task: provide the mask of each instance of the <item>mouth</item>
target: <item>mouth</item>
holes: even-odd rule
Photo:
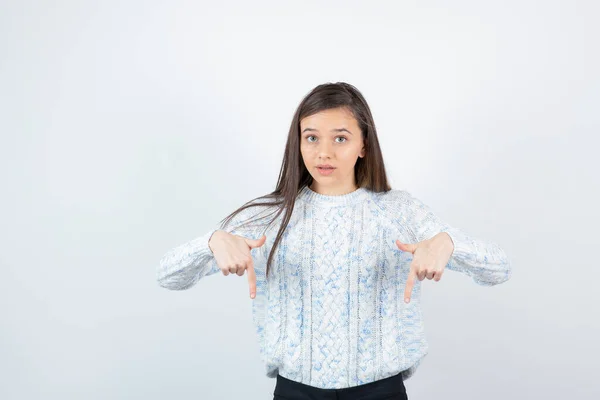
[[[323,175],[330,175],[336,169],[333,167],[317,167],[317,170]]]

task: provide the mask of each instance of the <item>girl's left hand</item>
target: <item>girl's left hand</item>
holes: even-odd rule
[[[400,250],[412,253],[413,257],[411,264],[404,295],[406,303],[410,302],[410,298],[416,277],[421,281],[426,277],[431,280],[439,281],[450,258],[454,250],[454,245],[452,240],[446,232],[441,232],[430,239],[414,244],[405,244],[396,239],[396,244]]]

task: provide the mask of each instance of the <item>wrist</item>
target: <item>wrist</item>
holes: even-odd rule
[[[450,235],[446,232],[439,232],[435,237],[435,243],[441,248],[445,251],[449,252],[451,255],[454,251],[454,243]]]
[[[210,237],[208,243],[209,250],[214,254],[214,249],[213,251],[215,241],[216,239],[217,241],[223,231],[218,229],[213,232],[213,233]]]

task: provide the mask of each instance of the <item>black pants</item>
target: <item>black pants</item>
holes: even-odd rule
[[[408,398],[401,373],[387,378],[361,385],[339,389],[326,389],[314,387],[290,380],[280,375],[276,377],[276,383],[273,400],[385,400],[408,400]]]

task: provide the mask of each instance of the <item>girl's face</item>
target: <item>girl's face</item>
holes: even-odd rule
[[[318,193],[328,195],[337,195],[349,193],[357,189],[355,182],[354,167],[358,157],[364,157],[365,152],[361,130],[351,112],[344,108],[337,108],[322,111],[304,118],[300,122],[300,148],[302,157],[306,167],[313,178],[310,188]],[[317,167],[322,164],[329,165],[334,169],[321,169]]]

